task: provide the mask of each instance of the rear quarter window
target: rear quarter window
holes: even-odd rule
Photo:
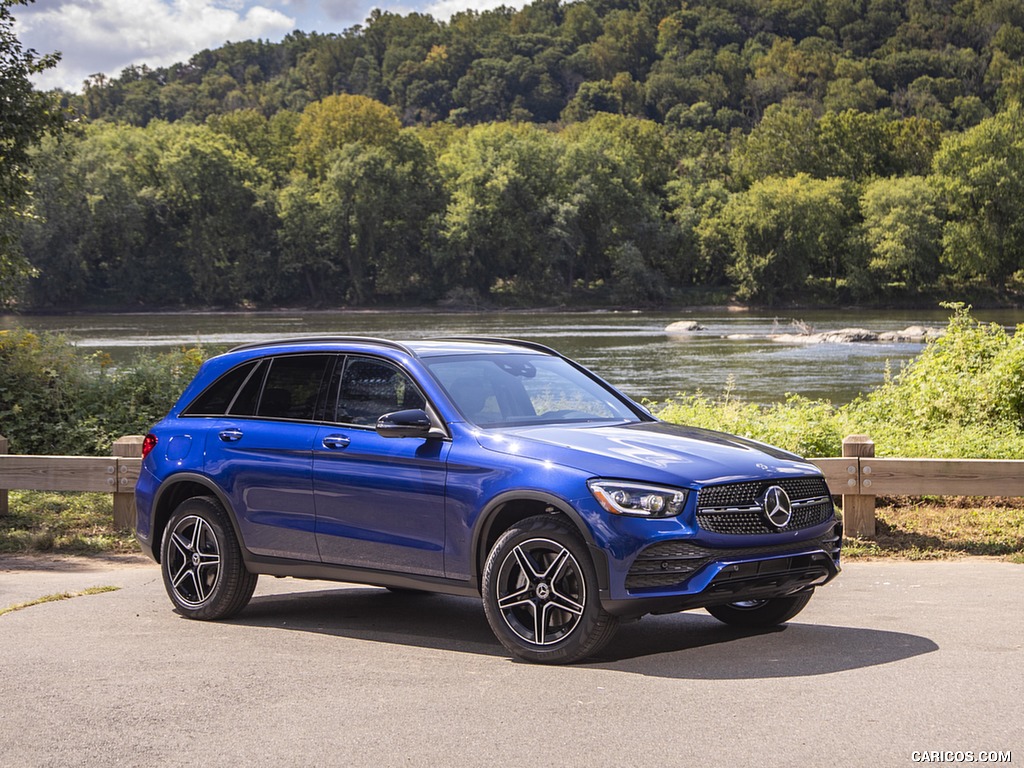
[[[186,416],[216,416],[226,414],[239,388],[246,380],[256,365],[256,361],[251,361],[238,366],[225,373],[193,400],[182,413]]]

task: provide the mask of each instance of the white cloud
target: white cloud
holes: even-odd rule
[[[159,0],[72,0],[65,2],[45,0],[18,12],[16,33],[24,44],[42,53],[61,50],[64,59],[57,67],[41,74],[35,81],[39,88],[61,87],[79,91],[83,79],[96,72],[115,76],[126,66],[143,63],[155,67],[186,61],[199,50],[218,47],[227,41],[280,37],[296,27],[296,19],[270,7],[255,5],[245,10],[236,0],[174,0],[170,3]]]
[[[528,0],[435,0],[426,4],[424,12],[430,14],[436,19],[447,21],[453,14],[470,9],[478,11],[491,10],[503,6],[507,6],[515,8],[522,8]]]

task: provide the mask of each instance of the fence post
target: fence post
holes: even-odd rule
[[[862,477],[859,458],[873,458],[875,454],[875,444],[868,435],[850,435],[843,439],[842,448],[843,458],[858,458],[856,475],[857,481],[856,494],[843,494],[842,501],[844,535],[854,538],[869,538],[875,536],[875,497],[871,489],[872,482],[870,477]]]
[[[115,481],[115,490],[113,494],[113,515],[115,527],[119,529],[129,529],[134,527],[136,511],[134,489],[122,473],[118,471],[118,476]],[[137,435],[120,437],[114,442],[112,452],[115,457],[124,458],[141,458],[142,450],[143,436]]]
[[[8,489],[4,488],[0,488],[0,518],[9,515],[9,504]],[[7,455],[9,448],[9,440],[0,434],[0,455]]]

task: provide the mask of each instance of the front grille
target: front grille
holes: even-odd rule
[[[800,530],[824,523],[833,517],[834,511],[828,488],[823,478],[795,478],[797,479],[764,480],[705,487],[699,491],[696,516],[698,525],[704,530],[715,533],[737,535],[755,535]],[[758,500],[767,489],[774,485],[782,487],[789,496],[793,507],[793,513],[789,523],[781,530],[768,523]]]
[[[833,514],[833,506],[830,499],[821,499],[800,507],[795,504],[790,522],[781,530],[767,523],[759,506],[755,509],[743,510],[697,510],[697,522],[701,528],[711,532],[725,534],[753,535],[798,530],[815,526],[829,520]]]
[[[698,496],[698,508],[743,506],[757,503],[758,497],[771,486],[777,485],[783,488],[792,500],[815,498],[830,495],[825,479],[818,477],[792,478],[777,480],[766,480],[710,486],[701,489]]]
[[[838,545],[835,534],[831,532],[821,537],[805,542],[780,544],[760,547],[715,549],[701,546],[685,540],[675,540],[653,545],[643,550],[635,560],[627,576],[625,585],[628,590],[672,586],[683,582],[691,575],[713,561],[764,556],[768,557],[779,554],[809,549],[819,549],[838,556]]]

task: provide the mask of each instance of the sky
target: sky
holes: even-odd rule
[[[259,39],[277,41],[292,30],[323,33],[340,32],[364,21],[374,7],[400,14],[415,12],[426,13],[445,21],[455,12],[469,9],[484,10],[504,5],[522,7],[526,0],[402,0],[398,3],[369,0],[36,0],[31,5],[13,7],[16,33],[23,45],[42,54],[59,51],[62,59],[58,66],[33,78],[38,89],[62,88],[79,93],[85,78],[98,73],[116,77],[126,66],[144,64],[154,68],[188,60],[195,52],[219,47],[226,42]]]

